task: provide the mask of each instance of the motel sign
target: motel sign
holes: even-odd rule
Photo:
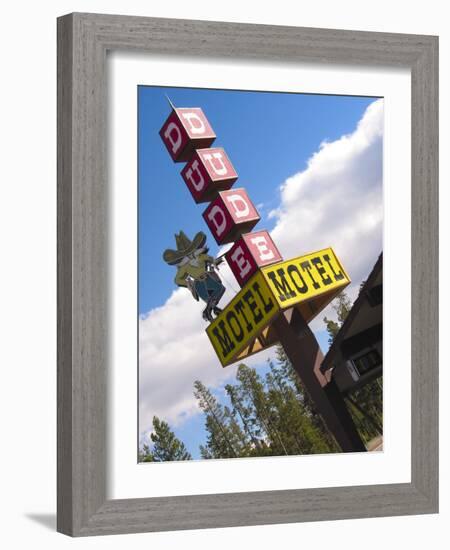
[[[224,257],[242,289],[208,325],[206,332],[221,364],[225,367],[276,344],[281,344],[332,434],[343,450],[350,452],[366,450],[340,395],[332,381],[327,381],[319,369],[323,355],[308,324],[338,293],[350,283],[350,279],[333,250],[329,248],[284,261],[268,231],[262,229],[252,231],[261,219],[257,209],[243,187],[234,188],[238,175],[226,151],[220,147],[212,147],[216,135],[201,108],[175,108],[172,104],[172,111],[160,130],[160,136],[174,162],[186,162],[180,174],[196,204],[208,203],[201,215],[218,245],[234,243]]]
[[[180,173],[196,204],[209,203],[201,215],[218,245],[234,243],[224,256],[242,291],[227,305],[222,313],[207,327],[206,331],[221,364],[225,366],[277,343],[269,326],[273,318],[286,308],[297,307],[308,323],[351,281],[333,251],[329,249],[285,262],[267,230],[252,231],[260,220],[260,215],[244,188],[234,188],[238,175],[225,149],[221,147],[210,147],[217,137],[201,108],[174,108],[160,131],[160,135],[172,159],[176,162],[186,162]]]
[[[318,252],[261,268],[241,290],[216,319],[207,327],[207,333],[222,365],[226,366],[242,358],[241,352],[247,348],[249,341],[253,340],[266,329],[275,315],[282,310],[295,306],[300,310],[306,322],[312,320],[323,307],[339,292],[351,282],[331,248]],[[248,352],[242,356],[247,356],[252,353]],[[260,350],[255,349],[253,353]]]

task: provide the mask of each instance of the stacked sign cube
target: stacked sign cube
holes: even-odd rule
[[[230,250],[226,253],[225,257],[236,279],[241,287],[246,283],[259,268],[278,262],[282,261],[282,257],[267,231],[260,231],[242,235],[235,243]]]
[[[202,215],[218,245],[234,243],[225,254],[225,258],[241,288],[237,294],[207,327],[206,331],[222,365],[226,366],[276,344],[279,334],[271,328],[272,321],[282,311],[296,306],[305,321],[309,322],[319,312],[351,281],[348,277],[331,248],[320,251],[284,262],[276,246],[267,231],[251,231],[261,218],[244,188],[233,188],[238,176],[224,149],[211,146],[217,136],[200,108],[174,108],[160,131],[160,135],[174,162],[187,162],[181,171],[182,178],[196,203],[209,203]]]
[[[203,213],[203,217],[215,239],[218,244],[223,244],[234,242],[242,233],[250,231],[259,221],[260,217],[256,209],[243,188],[221,191],[216,198],[210,204]]]
[[[234,183],[237,180],[238,176],[225,151],[221,148],[208,148],[196,150],[181,172],[183,178],[196,203],[210,202],[216,196],[217,192],[229,189]]]
[[[262,267],[281,261],[281,256],[267,231],[262,231],[250,233],[260,218],[257,210],[243,188],[231,188],[239,177],[223,147],[211,147],[216,136],[201,108],[174,108],[160,131],[160,135],[171,157],[174,162],[187,162],[180,174],[196,203],[210,202],[202,216],[218,244],[235,243],[225,256],[227,262],[241,287]]]
[[[172,158],[176,162],[184,162],[190,159],[195,149],[209,147],[214,141],[216,136],[203,112],[200,108],[181,108],[179,109],[174,109],[160,131],[160,135],[168,150]]]

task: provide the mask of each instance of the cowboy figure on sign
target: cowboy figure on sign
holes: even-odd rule
[[[176,286],[187,287],[197,301],[201,298],[206,303],[206,307],[203,311],[202,315],[205,320],[209,321],[213,321],[213,313],[217,316],[222,310],[217,306],[226,289],[217,273],[217,267],[223,260],[223,258],[214,258],[208,254],[208,249],[205,245],[206,239],[206,235],[202,232],[198,232],[192,242],[182,230],[175,237],[177,250],[168,249],[164,251],[163,256],[164,261],[169,264],[177,267],[177,273],[175,279]]]

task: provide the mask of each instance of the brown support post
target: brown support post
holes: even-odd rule
[[[295,370],[305,386],[319,413],[322,417],[326,425],[336,440],[343,452],[359,452],[367,450],[357,431],[343,398],[334,382],[322,386],[316,373],[323,359],[323,354],[313,333],[299,311],[293,308],[290,323],[283,313],[274,321],[273,325],[277,332],[279,341],[282,345]]]

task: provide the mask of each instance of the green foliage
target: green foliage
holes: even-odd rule
[[[269,362],[269,371],[262,377],[254,369],[242,364],[237,368],[236,383],[226,385],[225,390],[230,406],[220,403],[210,390],[200,381],[194,382],[194,394],[204,415],[206,440],[199,448],[201,457],[205,459],[262,456],[296,455],[339,452],[339,448],[314,406],[313,402],[281,346],[276,347],[276,362]],[[382,385],[380,380],[375,380],[347,397],[347,404],[362,438],[367,442],[381,432],[382,420]],[[152,446],[144,445],[139,453],[139,462],[177,460],[188,460],[192,458],[182,441],[177,438],[166,422],[153,417]],[[344,291],[335,300],[333,307],[337,315],[337,321],[324,318],[331,344],[353,305]]]
[[[199,446],[202,458],[216,458],[292,455],[333,452],[338,449],[318,416],[311,413],[308,399],[296,383],[297,377],[280,347],[278,363],[269,363],[270,370],[263,379],[254,369],[242,364],[238,367],[235,384],[226,384],[225,389],[231,404],[231,408],[220,404],[208,389],[198,380],[194,385],[194,393],[205,416],[205,427],[207,434],[206,445]]]
[[[200,450],[202,458],[226,458],[242,456],[246,456],[246,449],[247,443],[245,435],[235,417],[228,407],[221,405],[208,388],[206,388],[202,382],[197,380],[194,384],[194,395],[197,399],[200,407],[203,411],[205,415],[205,428],[207,435],[206,445],[201,446]]]
[[[323,320],[326,325],[326,328],[329,336],[328,341],[329,345],[331,345],[339,331],[340,325],[336,322],[326,317],[325,316]]]
[[[366,443],[375,437],[382,434],[383,417],[382,398],[382,376],[380,378],[372,381],[355,391],[346,399],[350,413],[351,413],[359,433]]]
[[[171,461],[188,460],[192,459],[183,442],[179,440],[171,430],[167,422],[161,420],[155,416],[153,418],[153,431],[150,436],[153,443],[153,448],[152,453],[155,461]]]
[[[280,437],[287,454],[302,454],[325,453],[331,450],[324,435],[312,420],[305,407],[304,395],[298,399],[295,389],[289,384],[283,375],[281,367],[270,363],[270,371],[266,376],[266,383],[269,390],[268,395],[270,408],[273,412],[273,423]]]
[[[139,452],[138,461],[141,462],[154,462],[154,458],[149,446],[145,443],[142,448]]]
[[[366,443],[378,435],[382,433],[383,416],[382,405],[382,378],[379,378],[354,391],[351,395],[346,398],[347,406],[360,435]],[[338,322],[331,321],[325,317],[324,320],[329,336],[329,343],[332,344],[335,338],[352,307],[352,303],[346,293],[342,292],[334,301],[333,308],[337,314]],[[359,291],[360,293],[366,281],[364,281],[360,284]]]
[[[327,331],[329,335],[329,339],[328,341],[331,346],[339,330],[352,307],[352,303],[350,299],[345,292],[341,292],[335,299],[332,304],[332,306],[335,311],[337,315],[337,322],[332,320],[326,317],[325,316],[323,320],[326,326]]]
[[[314,403],[300,378],[297,374],[285,352],[282,346],[278,345],[276,349],[277,360],[283,376],[288,380],[294,389],[297,399],[303,406],[304,413],[310,420],[312,424],[319,434],[321,438],[326,444],[327,452],[339,452],[340,449],[330,432],[328,430],[322,418],[315,408]]]
[[[151,448],[145,443],[139,453],[139,462],[157,462],[170,461],[191,460],[192,457],[185,447],[184,443],[177,438],[167,422],[161,420],[155,416],[153,418],[153,431],[150,436],[151,440],[153,444]]]

